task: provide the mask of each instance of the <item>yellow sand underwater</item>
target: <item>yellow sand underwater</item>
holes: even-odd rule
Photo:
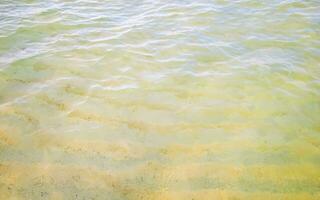
[[[0,200],[48,199],[115,200],[268,200],[320,200],[320,27],[319,2],[310,0],[281,1],[271,0],[256,1],[250,0],[227,1],[219,0],[132,0],[109,1],[88,0],[70,1],[64,0],[46,1],[34,0],[1,0],[0,5]]]

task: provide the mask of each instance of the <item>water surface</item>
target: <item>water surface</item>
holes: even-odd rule
[[[0,199],[77,199],[144,200],[285,199],[320,199],[320,24],[320,3],[316,0],[265,0],[261,1],[247,0],[228,1],[220,0],[111,0],[106,1],[90,0],[69,1],[65,0],[1,0],[0,5]]]

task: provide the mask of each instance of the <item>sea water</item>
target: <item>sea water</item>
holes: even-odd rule
[[[152,200],[291,199],[320,199],[320,2],[316,0],[238,0],[232,1],[214,0],[0,0],[0,199],[61,199]]]

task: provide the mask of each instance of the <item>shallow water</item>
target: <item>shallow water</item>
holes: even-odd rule
[[[94,0],[70,1],[0,0],[0,199],[144,199],[148,200],[205,199],[320,199],[320,34],[320,3],[316,0],[259,1],[247,0],[228,1],[154,0],[143,1],[115,0],[102,1]]]

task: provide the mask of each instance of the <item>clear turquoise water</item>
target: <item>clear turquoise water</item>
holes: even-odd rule
[[[246,0],[229,1],[217,0],[208,1],[164,0],[143,1],[115,0],[102,1],[94,0],[69,1],[65,0],[0,0],[0,199],[144,199],[148,200],[205,199],[320,199],[320,41],[320,2],[315,0],[260,1]]]

